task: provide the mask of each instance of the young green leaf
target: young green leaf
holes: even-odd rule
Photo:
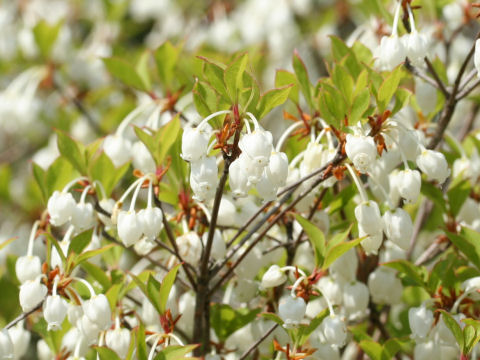
[[[99,356],[100,360],[120,360],[120,359],[116,353],[112,350],[106,347],[93,346],[95,350]]]
[[[326,250],[326,243],[324,235],[322,231],[316,226],[308,220],[297,214],[296,219],[300,224],[307,235],[310,241],[315,253],[315,257],[316,267],[322,267],[325,258]]]
[[[301,90],[310,109],[314,109],[312,94],[311,85],[308,75],[308,73],[305,65],[300,57],[299,53],[295,50],[293,57],[293,65],[294,71],[296,76]]]
[[[371,360],[382,360],[382,356],[383,346],[378,343],[374,341],[370,340],[362,340],[359,344],[360,348],[368,355]]]
[[[342,243],[338,244],[334,246],[328,250],[322,267],[323,269],[327,269],[333,262],[345,253],[351,249],[359,244],[364,238],[363,237],[357,239]]]
[[[85,151],[84,146],[80,143],[76,141],[62,131],[57,130],[57,144],[60,154],[66,158],[80,174],[85,175],[87,174],[86,160],[85,155]]]
[[[124,60],[116,57],[112,57],[110,58],[103,58],[104,63],[109,72],[116,78],[125,84],[125,85],[130,86],[142,91],[148,91],[148,86],[144,82],[144,81],[135,68],[130,64]]]
[[[282,104],[287,100],[290,90],[293,85],[287,85],[286,87],[273,89],[267,92],[261,96],[260,101],[258,105],[258,118],[261,119],[267,114],[274,108]]]
[[[243,327],[255,319],[260,310],[258,309],[254,310],[250,310],[246,308],[234,309],[229,305],[224,304],[212,304],[210,310],[210,317],[212,326],[220,341],[224,341],[233,333],[237,330]]]
[[[245,53],[237,58],[232,64],[225,69],[224,76],[224,81],[231,100],[235,102],[238,98],[238,93],[242,90],[243,84],[243,75],[246,69],[248,62],[248,53]]]
[[[33,34],[37,45],[41,53],[44,58],[49,58],[50,53],[53,46],[58,36],[62,23],[61,21],[54,25],[50,25],[46,20],[42,20],[37,23],[33,29]]]
[[[166,86],[168,88],[172,79],[174,75],[174,70],[180,53],[180,49],[174,46],[168,41],[166,41],[154,52],[154,56],[156,64],[158,74],[162,85]]]
[[[286,70],[277,70],[275,78],[275,86],[278,88],[284,87],[288,85],[293,85],[289,93],[289,98],[297,104],[299,103],[299,89],[297,80],[296,75]]]
[[[377,104],[379,109],[379,113],[383,113],[383,112],[387,107],[394,94],[396,93],[398,86],[403,75],[403,67],[404,66],[400,65],[394,69],[387,77],[383,82],[378,91]]]
[[[416,285],[424,287],[426,285],[425,281],[427,273],[426,268],[414,265],[412,262],[406,260],[397,260],[385,263],[383,265],[390,268],[397,270],[401,274],[402,274]]]
[[[117,168],[115,167],[109,157],[103,152],[90,164],[89,171],[90,175],[93,180],[98,180],[103,186],[105,190],[107,198],[110,195],[117,184],[125,174],[129,167],[131,163],[127,163]]]
[[[190,353],[200,345],[196,344],[193,345],[188,345],[184,346],[176,345],[172,345],[168,346],[162,350],[155,356],[154,360],[172,360],[193,359],[185,356]]]
[[[450,330],[454,336],[462,352],[465,344],[464,340],[464,336],[462,330],[460,326],[457,322],[452,316],[452,315],[444,310],[437,310],[441,312],[443,320],[444,320],[445,324]]]
[[[162,281],[161,285],[159,289],[159,313],[162,314],[166,311],[167,303],[170,292],[175,280],[178,271],[181,264],[177,264],[166,274]]]

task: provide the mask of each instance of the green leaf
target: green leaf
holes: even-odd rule
[[[137,341],[137,346],[138,360],[147,360],[148,358],[145,335],[145,327],[144,329],[143,321],[139,321],[139,325],[137,329],[137,337],[136,335]]]
[[[145,91],[150,91],[152,87],[151,82],[149,71],[148,67],[150,58],[150,52],[149,50],[145,50],[141,55],[137,62],[135,66],[135,70],[138,75],[141,79],[142,82],[144,86]]]
[[[162,281],[159,291],[159,314],[163,314],[166,310],[167,303],[170,292],[173,285],[178,271],[181,264],[177,264],[166,274]]]
[[[284,321],[277,315],[278,314],[265,312],[258,315],[261,316],[261,317],[274,322],[280,325],[281,327],[284,323]]]
[[[398,352],[408,345],[408,343],[413,342],[408,338],[404,339],[396,338],[391,338],[393,339],[389,339],[383,344],[383,348],[381,358],[383,360],[389,360],[393,359]]]
[[[76,141],[63,132],[57,129],[57,144],[60,154],[66,158],[80,174],[85,175],[87,174],[87,171],[85,155],[85,150],[82,144]]]
[[[168,87],[174,75],[174,70],[180,53],[180,49],[175,47],[168,41],[160,46],[154,53],[154,56],[159,77],[162,84]]]
[[[83,261],[80,266],[93,278],[102,286],[103,290],[104,290],[108,289],[111,285],[110,278],[106,275],[105,270],[94,264],[87,261]]]
[[[395,114],[406,106],[407,106],[410,100],[411,95],[412,97],[412,93],[411,91],[404,88],[399,87],[396,92],[395,95],[395,103],[394,107],[392,111],[392,115],[394,115]]]
[[[306,67],[298,52],[295,49],[293,57],[293,68],[299,84],[301,90],[310,109],[314,109],[312,94],[311,85]]]
[[[161,311],[160,299],[160,295],[159,293],[161,284],[155,279],[153,275],[150,275],[147,281],[146,290],[147,288],[148,297],[152,304],[155,308],[161,315],[165,311]]]
[[[462,330],[460,326],[457,322],[452,316],[452,315],[444,310],[437,310],[441,312],[443,320],[454,336],[460,349],[463,350],[464,348],[464,338]]]
[[[188,345],[184,346],[176,345],[171,345],[165,348],[161,351],[155,356],[154,360],[173,360],[190,359],[194,359],[191,357],[186,358],[185,356],[193,351],[196,347],[200,346],[197,344],[192,345]]]
[[[261,96],[260,101],[258,105],[258,118],[261,119],[267,114],[274,108],[284,103],[287,99],[290,91],[293,85],[289,85],[282,88],[273,89],[267,92]]]
[[[354,79],[358,77],[362,70],[362,66],[359,64],[355,54],[344,42],[343,40],[338,37],[332,35],[329,36],[331,40],[332,50],[332,54],[334,58],[337,62],[343,61],[344,64]]]
[[[353,224],[351,224],[348,228],[348,229],[343,232],[338,233],[334,235],[331,239],[328,240],[326,249],[329,251],[335,246],[344,242],[345,242],[353,226]]]
[[[49,58],[50,53],[53,46],[58,36],[62,23],[61,21],[54,25],[50,25],[47,21],[41,20],[33,29],[33,34],[37,45],[41,53],[44,58]]]
[[[364,238],[359,238],[354,240],[338,244],[330,248],[327,252],[324,263],[322,267],[323,269],[327,269],[333,262],[345,253],[351,249],[359,244]]]
[[[229,102],[230,100],[225,84],[224,79],[224,74],[225,70],[219,65],[203,57],[198,57],[204,61],[204,66],[203,70],[205,79],[207,80],[216,92],[220,94],[225,101]]]
[[[379,113],[383,113],[386,109],[391,99],[396,92],[401,79],[403,74],[403,65],[399,65],[391,72],[383,82],[378,91],[377,104],[379,109]]]
[[[216,303],[211,306],[210,311],[210,317],[212,326],[220,341],[224,341],[233,333],[237,330],[243,327],[255,319],[260,310],[259,309],[251,310],[246,308],[234,309],[230,306],[226,304],[220,304]]]
[[[447,212],[446,204],[444,198],[442,191],[429,182],[422,181],[421,188],[421,193],[428,197],[431,200],[443,211],[441,212]]]
[[[359,344],[360,348],[368,355],[371,360],[380,360],[382,359],[382,355],[383,347],[378,343],[374,341],[370,340],[362,340]]]
[[[92,179],[97,180],[102,184],[105,190],[107,198],[109,197],[117,184],[125,174],[129,167],[131,163],[127,163],[117,168],[115,167],[109,157],[103,152],[91,163],[89,171]]]
[[[316,226],[308,220],[304,218],[300,215],[296,213],[296,219],[300,224],[307,235],[310,241],[315,253],[315,257],[316,267],[322,267],[325,258],[326,250],[326,243],[324,235],[322,231]]]
[[[460,181],[452,183],[447,193],[449,204],[450,210],[453,216],[457,216],[462,206],[466,200],[469,196],[472,188],[471,189],[470,183],[466,180],[460,180]]]
[[[93,229],[89,229],[89,230],[84,231],[77,235],[71,240],[68,251],[68,256],[72,253],[79,254],[81,254],[83,250],[87,247],[91,240],[92,239]]]
[[[116,57],[109,58],[102,58],[108,71],[116,78],[125,84],[125,85],[130,86],[142,91],[148,91],[148,86],[144,82],[144,81],[133,66],[124,60]]]
[[[422,287],[426,286],[425,280],[427,275],[427,271],[424,267],[416,266],[412,262],[405,260],[397,260],[389,262],[382,264],[385,266],[397,270],[401,274],[403,274],[415,284]]]
[[[176,115],[172,120],[159,130],[160,134],[158,141],[158,154],[156,158],[159,164],[163,163],[167,154],[170,150],[177,139],[181,139],[181,128],[180,115]]]
[[[329,314],[329,309],[327,308],[322,311],[314,318],[313,318],[307,326],[301,326],[299,329],[299,336],[298,341],[300,346],[304,344],[308,339],[312,333],[314,331],[320,326],[322,322]]]
[[[467,355],[471,352],[478,341],[477,331],[474,326],[470,325],[466,325],[464,329],[463,328],[464,345],[463,354]]]
[[[87,260],[93,257],[101,254],[109,250],[113,247],[117,245],[113,244],[109,244],[107,245],[102,247],[98,249],[87,251],[83,253],[76,258],[76,265],[78,265]]]
[[[360,91],[358,95],[354,98],[353,103],[351,107],[349,119],[349,124],[355,124],[361,119],[368,108],[370,104],[370,92],[368,88],[364,88],[364,89]]]
[[[74,171],[73,167],[68,160],[63,157],[59,157],[53,162],[47,170],[45,176],[45,184],[47,191],[48,198],[56,190],[62,190],[66,184],[77,176],[76,170]]]
[[[197,80],[192,91],[193,95],[194,101],[195,106],[198,112],[202,117],[206,117],[211,114],[216,110],[218,104],[218,100],[217,95],[214,89],[208,84],[204,82]]]
[[[275,87],[280,88],[288,85],[292,85],[291,91],[289,93],[289,98],[298,104],[299,102],[299,88],[296,76],[292,73],[286,70],[277,70],[275,80]]]
[[[94,346],[95,351],[96,351],[100,358],[100,360],[120,360],[120,357],[112,350],[106,347],[104,347]]]
[[[246,69],[248,61],[248,53],[245,53],[237,58],[232,64],[225,69],[224,76],[224,81],[231,100],[235,102],[238,98],[238,95],[243,86],[243,75]]]
[[[480,268],[480,233],[470,229],[462,228],[461,234],[455,234],[448,232],[447,235],[450,240],[479,270]]]
[[[34,162],[32,162],[32,170],[35,181],[42,195],[43,200],[46,205],[49,196],[46,184],[46,171],[41,167]]]
[[[340,92],[342,94],[345,101],[348,107],[352,102],[352,98],[354,83],[353,79],[347,70],[341,65],[337,64],[334,68],[331,77],[335,86]]]

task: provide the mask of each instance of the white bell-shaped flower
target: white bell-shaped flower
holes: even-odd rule
[[[226,254],[226,244],[222,236],[221,232],[217,229],[216,229],[213,236],[213,240],[211,250],[211,255],[213,259],[218,260],[223,259]],[[204,246],[206,246],[208,238],[208,232],[205,232],[202,237],[202,239]]]
[[[71,221],[75,228],[80,231],[86,229],[93,227],[95,223],[96,218],[95,217],[95,213],[92,204],[88,203],[84,203],[80,202],[81,203],[76,204],[75,209],[72,215]]]
[[[198,160],[202,157],[207,155],[208,144],[211,136],[212,130],[210,125],[206,124],[199,127],[186,127],[183,132],[182,139],[182,152],[181,157],[186,161],[192,162]]]
[[[38,359],[41,360],[50,360],[55,357],[54,356],[50,348],[44,339],[40,339],[37,343],[36,347]]]
[[[97,340],[100,333],[102,329],[100,328],[98,324],[93,321],[88,317],[85,315],[83,315],[78,322],[76,326],[77,326],[81,336],[84,337],[87,344],[91,344],[95,342]]]
[[[303,318],[305,314],[306,310],[306,304],[303,298],[299,297],[294,297],[287,295],[280,299],[279,304],[278,310],[278,314],[282,319],[285,323],[284,326],[289,327],[298,325]]]
[[[50,215],[50,223],[55,226],[60,226],[64,224],[69,221],[75,211],[76,203],[72,195],[68,192],[64,193],[64,192],[55,191],[49,199],[47,205],[48,212]]]
[[[373,302],[377,304],[385,304],[392,305],[400,302],[403,289],[401,281],[397,277],[395,272],[391,269],[383,267],[379,267],[368,276],[368,286]]]
[[[229,182],[230,188],[232,192],[235,197],[246,197],[251,186],[249,180],[249,176],[248,172],[245,168],[244,163],[245,161],[249,162],[246,155],[241,154],[237,159],[232,162],[229,169]]]
[[[402,39],[396,35],[386,36],[382,37],[379,47],[377,51],[377,55],[378,59],[381,69],[390,71],[404,61],[406,56],[406,51],[404,43]]]
[[[343,279],[347,281],[353,281],[356,279],[356,275],[358,267],[358,260],[355,249],[351,249],[345,253],[333,262],[329,269],[330,272],[336,280],[338,275]]]
[[[276,199],[277,197],[277,193],[278,189],[270,180],[270,179],[265,171],[264,173],[260,180],[256,185],[256,188],[259,195],[263,200],[265,202],[272,201]]]
[[[185,261],[194,265],[198,263],[200,259],[202,251],[202,240],[196,232],[191,231],[184,234],[180,236],[176,239],[180,255],[182,256]]]
[[[205,201],[213,199],[218,183],[218,169],[215,157],[203,157],[190,163],[191,165],[190,181],[192,189],[194,192],[194,198],[199,201]]]
[[[103,148],[106,154],[111,160],[115,167],[119,167],[124,164],[128,162],[131,158],[132,154],[132,145],[130,141],[120,135],[115,134],[113,135],[109,135],[104,139]]]
[[[120,239],[124,245],[128,247],[133,245],[141,238],[143,231],[142,226],[135,211],[120,211],[118,215],[117,225],[117,229]]]
[[[47,296],[43,305],[43,313],[44,317],[47,322],[49,331],[51,330],[55,331],[61,329],[61,326],[67,314],[68,307],[66,301],[58,295],[53,295],[51,296]]]
[[[423,65],[424,59],[427,54],[429,44],[428,43],[428,39],[422,34],[417,31],[418,30],[413,29],[411,33],[403,37],[406,55],[412,63],[413,65],[418,66]]]
[[[343,302],[344,308],[350,319],[357,319],[365,316],[367,311],[369,299],[369,291],[367,287],[364,283],[357,281],[346,284],[343,289]]]
[[[326,342],[330,344],[338,347],[342,347],[345,345],[347,338],[347,329],[344,321],[341,320],[339,316],[331,315],[325,318],[322,322],[321,326],[321,330],[323,333]]]
[[[23,327],[23,320],[14,326],[8,329],[8,333],[13,344],[14,359],[21,359],[26,353],[30,342],[31,336],[30,332]],[[5,359],[5,357],[0,357],[1,359]]]
[[[358,225],[359,233],[359,237],[367,237],[361,241],[361,245],[367,255],[376,255],[383,242],[383,234],[382,230],[380,230],[370,234],[366,232],[360,224]]]
[[[413,307],[409,309],[408,316],[410,328],[412,332],[412,338],[417,341],[426,339],[427,336],[433,324],[434,320],[434,316],[432,311],[426,308],[425,304],[423,304],[419,307]]]
[[[341,281],[333,279],[331,276],[322,276],[317,284],[318,287],[321,291],[324,296],[334,305],[340,305],[342,302],[342,285]]]
[[[82,306],[78,305],[76,305],[73,303],[68,303],[67,308],[67,317],[69,322],[73,325],[74,325],[80,320],[83,315],[83,310]]]
[[[262,277],[261,286],[266,289],[278,286],[284,283],[287,279],[287,275],[281,269],[278,265],[271,265],[269,268]]]
[[[18,258],[15,265],[16,275],[18,279],[22,284],[29,280],[33,280],[37,278],[41,273],[41,259],[37,256],[33,256],[25,255],[27,256],[22,256]]]
[[[128,351],[130,343],[130,330],[123,328],[115,328],[115,329],[107,331],[105,336],[105,340],[107,347],[108,347],[116,352],[118,356],[122,359],[126,358]]]
[[[369,136],[365,136],[360,134],[351,135],[353,134],[347,134],[346,139],[345,150],[348,157],[352,162],[355,167],[359,172],[364,173],[368,171],[371,167],[375,161],[377,154],[377,149],[373,138]]]
[[[392,184],[397,190],[400,196],[405,199],[406,202],[411,203],[416,202],[420,194],[421,184],[421,178],[420,174],[417,170],[405,169],[406,170],[401,170],[396,173],[395,177]]]
[[[252,132],[248,134],[243,135],[240,140],[238,145],[243,152],[250,157],[255,164],[261,167],[267,166],[273,147],[272,142],[273,138],[271,133],[259,127]]]
[[[425,149],[416,157],[416,163],[420,170],[426,174],[429,180],[435,180],[442,185],[450,174],[450,169],[448,168],[448,164],[444,155],[437,151]]]
[[[83,309],[84,313],[89,319],[89,320],[98,325],[101,330],[106,330],[110,327],[111,323],[111,311],[109,303],[107,297],[103,294],[99,294],[94,296],[93,296],[88,300],[83,303]]]
[[[0,336],[0,358],[3,359],[13,359],[14,357],[14,346],[12,341],[8,332],[5,329],[1,331]]]
[[[477,76],[479,76],[480,78],[480,39],[477,39],[475,43],[474,62],[475,67],[477,71]]]
[[[421,343],[417,343],[414,348],[414,359],[417,360],[425,360],[440,359],[442,358],[440,348],[437,343],[432,340],[429,341]]]
[[[163,221],[162,223],[163,217],[162,212],[159,208],[155,207],[148,207],[139,211],[137,215],[137,220],[144,235],[150,240],[154,240],[158,236],[160,232],[163,227]]]
[[[46,286],[41,283],[38,278],[34,280],[29,280],[24,283],[20,286],[19,298],[20,302],[23,312],[27,312],[35,308],[39,304],[43,301],[48,291]]]
[[[383,217],[385,236],[386,234],[387,238],[404,250],[408,250],[413,232],[413,224],[410,215],[406,211],[401,208],[397,208],[393,211],[387,211]]]
[[[357,205],[354,211],[355,212],[355,216],[359,224],[362,228],[365,233],[370,234],[374,234],[379,232],[383,227],[382,223],[382,219],[378,205],[375,201],[369,200],[361,203],[362,204]]]
[[[156,169],[156,165],[154,160],[151,154],[143,142],[138,141],[133,144],[132,150],[133,160],[133,164],[135,168],[140,170],[144,173],[154,173]]]
[[[139,241],[134,244],[134,248],[135,252],[139,255],[144,256],[148,254],[155,248],[156,244],[154,241],[149,239],[145,236],[143,236]]]
[[[466,280],[462,283],[460,288],[464,291],[464,292],[469,294],[468,296],[475,301],[480,301],[480,292],[479,294],[480,286],[480,276],[478,276]]]
[[[269,163],[266,169],[269,180],[273,184],[278,188],[279,187],[285,186],[288,174],[288,159],[286,154],[282,152],[273,152],[270,157]]]

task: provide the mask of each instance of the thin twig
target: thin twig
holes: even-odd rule
[[[428,57],[425,57],[424,60],[430,73],[433,77],[439,89],[443,94],[447,99],[450,95],[445,86],[443,82],[434,68]]]
[[[480,85],[480,79],[478,79],[462,91],[457,95],[456,100],[458,101],[464,98],[470,94],[474,89]]]
[[[442,89],[437,82],[436,82],[425,74],[420,70],[412,65],[408,59],[408,57],[404,64],[407,70],[414,75],[438,89],[441,90],[445,97],[448,97],[448,91],[447,91],[444,86],[442,91]]]
[[[243,353],[239,359],[239,360],[243,360],[247,358],[249,354],[253,351],[278,327],[278,324],[274,324],[266,333],[253,344],[251,345],[249,349],[248,349]]]
[[[5,326],[5,329],[8,329],[12,327],[18,323],[19,322],[27,318],[27,317],[35,312],[40,309],[43,305],[43,301],[44,303],[43,299],[40,303],[31,310],[27,312],[20,314],[20,315]]]

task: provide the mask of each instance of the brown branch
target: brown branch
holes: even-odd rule
[[[419,78],[428,83],[442,92],[445,97],[448,97],[448,92],[445,87],[441,81],[440,82],[436,81],[429,77],[420,70],[412,65],[408,58],[407,58],[404,64],[405,68],[411,73],[415,76]]]
[[[258,339],[255,343],[251,345],[249,349],[248,349],[240,356],[239,360],[243,360],[247,358],[250,353],[254,350],[278,327],[278,324],[274,324],[267,332]]]
[[[435,69],[434,68],[428,57],[425,57],[424,60],[430,73],[433,77],[437,86],[446,98],[450,98],[450,95]]]
[[[44,300],[43,302],[43,299],[40,303],[31,310],[27,312],[21,314],[16,318],[6,325],[4,329],[8,329],[12,327],[18,323],[19,322],[25,319],[30,315],[42,308]]]

